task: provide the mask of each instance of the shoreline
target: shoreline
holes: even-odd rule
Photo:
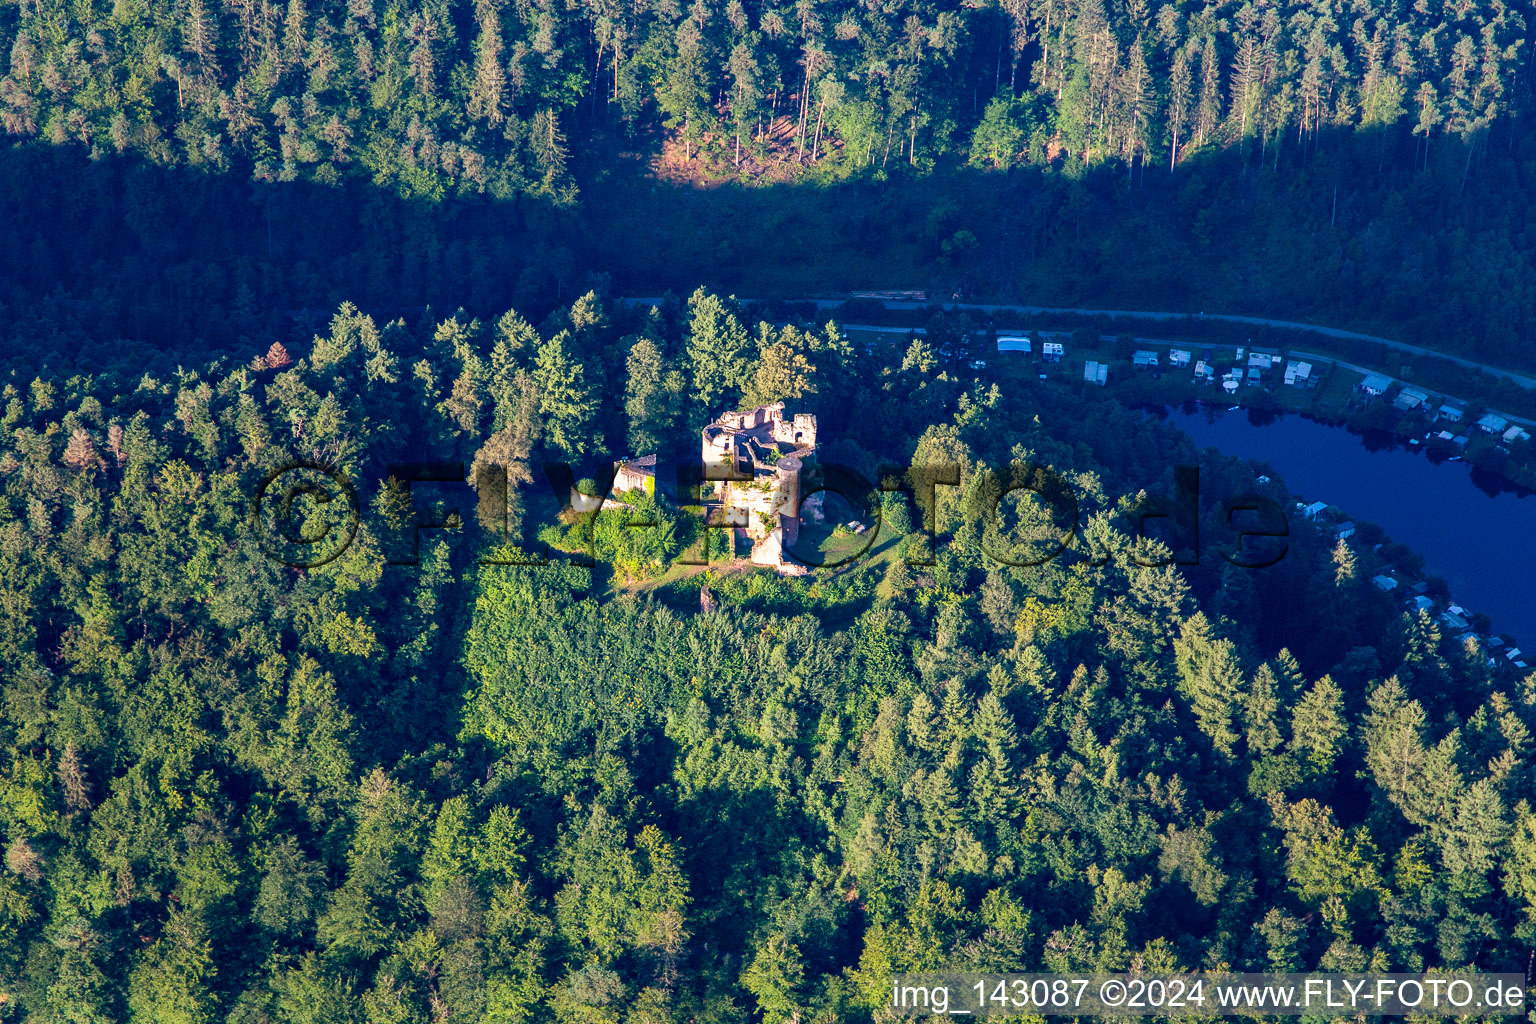
[[[1349,529],[1341,538],[1361,556],[1381,563],[1360,574],[1390,595],[1409,613],[1422,606],[1442,629],[1447,642],[1474,636],[1488,657],[1519,649],[1518,637],[1529,630],[1498,629],[1489,621],[1487,630],[1479,630],[1473,620],[1477,613],[1458,602],[1451,579],[1428,565],[1429,555],[1420,537],[1411,542],[1399,539],[1403,529],[1412,527],[1412,522],[1399,522],[1394,530],[1379,520],[1379,511],[1356,516],[1361,510],[1351,498],[1331,501],[1327,483],[1304,484],[1294,479],[1297,469],[1277,464],[1271,455],[1250,453],[1236,436],[1231,445],[1190,432],[1188,420],[1214,411],[1213,425],[1232,413],[1201,402],[1193,409],[1179,406],[1141,407],[1143,414],[1185,431],[1199,448],[1211,448],[1233,458],[1266,465],[1285,482],[1286,493],[1297,502],[1296,512],[1309,522],[1320,524],[1324,532]],[[1286,416],[1307,420],[1312,427],[1343,430],[1361,443],[1362,455],[1371,459],[1383,454],[1416,455],[1414,447],[1396,442],[1380,449],[1370,446],[1368,432],[1297,413],[1265,413],[1262,422],[1245,415],[1236,429],[1258,431],[1281,426]],[[1363,545],[1351,539],[1360,526],[1367,524],[1382,532],[1381,543]],[[1401,559],[1383,553],[1395,544],[1426,563],[1412,568],[1403,566]],[[1493,495],[1479,487],[1490,501],[1536,497],[1534,491],[1502,491]],[[1425,596],[1433,578],[1445,587],[1444,601]],[[1461,576],[1475,578],[1481,574],[1477,566],[1459,562]],[[1478,469],[1469,463],[1467,483],[1478,487],[1472,476]],[[1440,551],[1438,558],[1460,559],[1455,552]],[[1505,620],[1520,610],[1506,603]],[[1315,499],[1310,512],[1302,503],[1303,497]],[[1478,604],[1487,604],[1491,595],[1484,594]],[[1423,600],[1432,601],[1432,607],[1424,607]],[[1490,647],[1489,638],[1501,638]],[[1445,463],[1429,460],[1437,468]],[[1391,583],[1378,582],[1385,576]]]

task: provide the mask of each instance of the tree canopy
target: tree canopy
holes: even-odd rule
[[[1214,552],[1182,568],[1134,528],[1137,494],[1170,492],[1179,462],[1235,489],[1257,488],[1256,467],[1223,458],[1113,399],[999,368],[961,372],[952,351],[849,346],[835,323],[746,324],[728,301],[704,292],[646,310],[588,295],[545,318],[377,320],[346,304],[315,339],[157,375],[126,364],[95,375],[7,382],[0,431],[0,839],[0,1013],[38,1021],[623,1021],[876,1020],[896,970],[968,969],[1523,969],[1536,912],[1530,682],[1357,581],[1374,556],[1296,522],[1287,558],[1263,570],[1234,570]],[[934,509],[893,492],[870,557],[799,577],[677,560],[700,518],[661,480],[584,522],[560,515],[538,464],[575,455],[608,460],[601,437],[698,444],[689,422],[783,379],[782,347],[806,364],[794,409],[815,413],[826,453],[870,472],[887,461],[953,459],[965,472]],[[1003,565],[976,514],[1014,462],[1050,467],[1078,494],[1077,539],[1044,565]],[[328,473],[291,482],[292,530],[268,535],[249,507],[271,473],[303,463]],[[335,527],[346,485],[358,490],[356,537],[327,562],[293,556],[293,546]],[[720,350],[735,360],[707,410],[682,398],[710,377]],[[1048,521],[1036,496],[1019,492],[1009,522]],[[1202,494],[1199,515],[1213,537],[1222,494]],[[420,452],[464,475],[423,480]],[[1326,626],[1351,612],[1347,645]],[[506,474],[504,494],[476,466]]]

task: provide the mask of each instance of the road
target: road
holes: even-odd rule
[[[1103,316],[1158,322],[1200,320],[1272,327],[1310,332],[1322,336],[1378,343],[1397,351],[1440,358],[1469,369],[1479,370],[1529,389],[1536,389],[1536,378],[1419,346],[1371,335],[1299,322],[1237,315],[1094,309],[1085,308],[949,302],[933,303],[899,300],[863,300],[881,301],[887,310],[916,310],[937,306],[949,311],[970,311],[986,313],[1015,312],[1032,316],[1067,315]],[[1297,357],[1336,364],[1362,374],[1381,372],[1331,356],[1291,349],[1291,354]],[[1513,423],[1536,430],[1536,420],[1491,408],[1491,412]],[[841,299],[795,299],[783,301],[815,304],[818,309],[837,308],[845,302]],[[656,304],[662,300],[658,297],[631,297],[617,300],[632,304]],[[1136,337],[1135,342],[1150,344],[1175,344],[1170,339]],[[846,328],[889,329],[873,325],[845,324]],[[1383,374],[1398,383],[1404,383],[1391,374]]]
[[[1158,322],[1199,320],[1296,330],[1339,339],[1372,342],[1406,353],[1440,358],[1468,369],[1479,370],[1495,377],[1509,380],[1529,389],[1536,389],[1536,378],[1485,363],[1448,354],[1444,352],[1387,338],[1307,323],[1240,315],[1103,309],[953,302],[933,303],[885,300],[882,304],[889,310],[918,310],[936,306],[946,310],[990,313],[1017,312],[1033,316],[1056,315],[1100,316]],[[785,301],[814,304],[819,308],[835,308],[845,303],[845,299],[794,299]],[[619,300],[632,303],[660,303],[660,297],[639,297]]]

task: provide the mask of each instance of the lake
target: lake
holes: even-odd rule
[[[1165,412],[1168,421],[1184,428],[1199,445],[1213,447],[1227,454],[1269,462],[1293,493],[1340,507],[1352,520],[1375,522],[1395,541],[1409,546],[1425,559],[1425,572],[1445,578],[1454,600],[1473,612],[1488,614],[1496,632],[1507,632],[1536,647],[1536,497],[1464,462],[1434,461],[1421,449],[1384,432],[1357,433],[1298,415],[1219,410],[1188,404]]]

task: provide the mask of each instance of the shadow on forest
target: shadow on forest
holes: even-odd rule
[[[1177,170],[1144,169],[1134,179],[1110,166],[1080,174],[1030,168],[995,174],[960,167],[921,176],[901,168],[888,178],[756,187],[739,183],[700,187],[660,182],[637,159],[609,161],[584,177],[582,199],[566,209],[534,196],[419,201],[359,178],[332,187],[311,182],[252,182],[241,171],[222,175],[113,156],[91,159],[79,147],[32,144],[0,149],[0,328],[15,356],[52,363],[56,370],[102,368],[85,343],[123,338],[180,358],[252,351],[271,339],[304,340],[345,299],[382,318],[463,308],[485,317],[513,308],[535,318],[595,285],[623,294],[687,293],[700,284],[734,294],[795,297],[861,288],[921,288],[935,298],[974,297],[1195,308],[1226,295],[1229,307],[1250,312],[1391,311],[1402,297],[1360,293],[1360,263],[1346,251],[1351,238],[1383,217],[1402,217],[1402,196],[1413,198],[1414,224],[1428,231],[1446,203],[1473,204],[1473,193],[1509,185],[1503,171],[1476,176],[1464,201],[1455,192],[1462,161],[1449,144],[1427,173],[1410,170],[1417,158],[1411,139],[1343,133],[1325,137],[1318,151],[1261,164],[1259,150],[1198,155]],[[1423,305],[1423,285],[1412,290],[1412,304]]]
[[[361,180],[333,187],[308,182],[264,183],[126,158],[87,159],[78,148],[34,145],[0,150],[0,295],[13,339],[58,344],[121,337],[192,355],[225,351],[240,338],[289,340],[313,320],[321,322],[345,299],[383,316],[419,314],[427,307],[509,306],[513,298],[544,306],[574,287],[579,258],[571,246],[575,216],[536,199],[438,203],[410,200]]]

